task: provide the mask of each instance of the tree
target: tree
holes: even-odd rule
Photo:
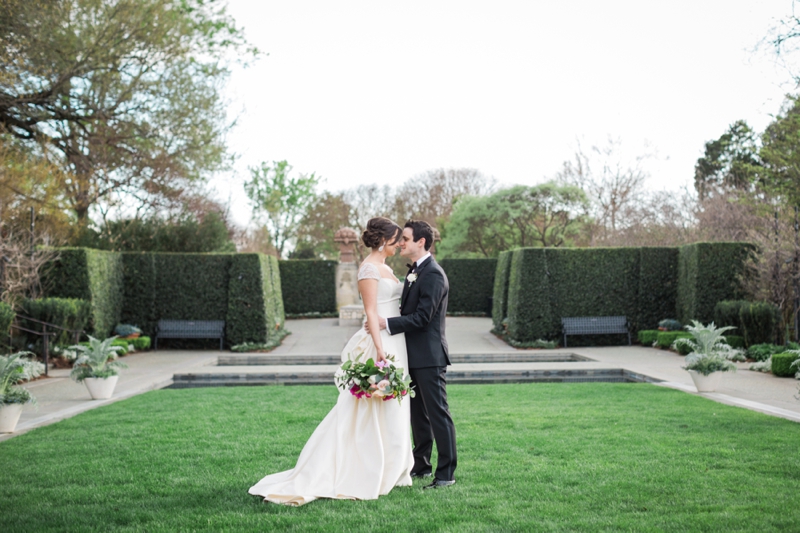
[[[707,142],[705,146],[704,156],[698,159],[695,168],[695,189],[702,200],[715,191],[719,192],[725,189],[749,190],[756,181],[762,166],[759,157],[759,150],[756,133],[748,125],[745,121],[739,120],[730,125],[728,129],[719,139]]]
[[[595,245],[606,241],[618,231],[629,226],[631,222],[627,215],[642,199],[644,183],[648,175],[643,167],[644,163],[652,154],[646,153],[627,160],[622,155],[622,145],[619,139],[609,138],[605,146],[592,146],[588,154],[579,146],[573,160],[564,162],[562,169],[556,176],[556,181],[562,184],[577,187],[584,191],[589,199],[583,214],[586,220],[593,221],[586,226],[588,244]]]
[[[0,77],[0,127],[27,145],[28,149],[54,162],[70,177],[59,184],[64,200],[82,223],[87,223],[90,208],[116,194],[126,195],[132,201],[156,205],[173,197],[189,184],[199,181],[227,164],[224,136],[229,126],[220,92],[228,73],[226,59],[231,52],[248,49],[241,32],[215,0],[1,0],[0,30],[2,73]]]
[[[257,167],[250,167],[251,179],[245,185],[245,191],[252,202],[254,215],[265,218],[266,223],[279,257],[283,257],[287,244],[295,240],[301,221],[316,200],[316,188],[320,180],[314,173],[301,175],[295,178],[288,177],[292,167],[284,160],[273,163],[271,167],[266,161]]]
[[[289,258],[314,258],[337,259],[339,252],[339,246],[333,240],[336,231],[343,227],[352,227],[358,231],[359,227],[353,223],[352,207],[345,200],[343,192],[335,194],[327,191],[318,196],[305,214],[298,227],[297,244]]]
[[[395,195],[395,204],[393,210],[400,223],[412,218],[426,221],[435,227],[449,219],[454,203],[460,198],[468,196],[482,196],[490,193],[494,189],[495,179],[484,176],[479,170],[470,168],[447,169],[441,168],[427,171],[408,180],[398,189]]]
[[[501,190],[488,196],[462,198],[456,202],[449,221],[445,226],[441,248],[441,255],[467,257],[472,256],[495,257],[502,251],[519,247],[555,247],[567,245],[578,235],[583,222],[580,212],[586,209],[587,198],[584,192],[576,187],[550,182],[531,187],[517,186]]]

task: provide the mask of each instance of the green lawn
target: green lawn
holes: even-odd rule
[[[729,531],[800,530],[800,457],[800,425],[648,384],[578,384],[456,385],[448,389],[458,437],[459,463],[456,486],[423,493],[421,480],[372,502],[318,500],[298,509],[266,504],[247,494],[247,489],[264,475],[292,467],[305,440],[335,402],[335,387],[246,387],[156,391],[92,411],[0,443],[0,531],[190,531],[468,531]]]

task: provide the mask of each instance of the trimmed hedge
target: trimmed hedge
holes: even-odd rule
[[[21,304],[23,314],[33,319],[50,323],[65,329],[82,331],[86,329],[90,319],[92,311],[90,302],[81,299],[67,298],[45,298],[36,300],[26,299]],[[53,339],[53,343],[57,345],[65,345],[74,344],[75,336],[69,332],[56,330],[57,335]],[[36,331],[41,331],[42,325],[35,322],[23,320],[24,327]],[[36,339],[40,338],[31,334],[28,336]]]
[[[703,243],[680,248],[587,248],[581,249],[531,248],[515,250],[511,255],[508,282],[505,299],[499,294],[503,289],[502,280],[497,273],[493,315],[496,327],[503,313],[502,305],[507,304],[508,334],[510,339],[516,342],[561,338],[561,317],[625,315],[634,331],[654,329],[661,319],[676,315],[677,308],[697,310],[702,314],[681,320],[686,324],[692,318],[708,322],[717,301],[736,297],[739,293],[736,281],[744,271],[744,261],[752,247],[744,243]],[[738,261],[737,265],[720,265],[726,261]],[[503,263],[502,259],[498,261],[498,273]],[[706,271],[719,266],[719,271]],[[588,337],[589,342],[595,342],[595,337]]]
[[[657,247],[644,247],[639,249],[639,257],[640,266],[638,288],[637,316],[635,317],[636,327],[644,329],[655,329],[663,318],[676,316],[679,248]]]
[[[232,256],[229,277],[227,321],[226,322],[226,337],[231,346],[246,343],[265,343],[277,336],[284,326],[283,306],[277,304],[281,301],[280,277],[278,263],[275,257],[258,254],[238,254]]]
[[[740,308],[740,321],[746,345],[768,343],[775,342],[781,317],[779,309],[773,304],[766,302],[746,302]]]
[[[492,316],[494,331],[500,333],[504,331],[503,322],[507,316],[507,304],[508,290],[510,275],[510,269],[513,252],[508,251],[500,253],[497,259],[496,269],[494,278],[493,295]]]
[[[666,332],[659,332],[657,336],[656,342],[658,347],[662,349],[669,349],[675,341],[679,338],[692,338],[692,336],[689,332],[681,331],[668,331]]]
[[[747,348],[746,355],[749,359],[760,362],[768,360],[773,355],[777,353],[782,353],[787,349],[783,346],[779,346],[768,343],[761,344],[755,344]]]
[[[99,338],[107,338],[120,321],[123,304],[123,288],[122,255],[115,252],[108,252],[83,248],[61,248],[59,252],[59,258],[54,261],[44,278],[44,285],[47,289],[47,297],[74,298],[90,301],[92,311],[90,325],[94,335]]]
[[[107,328],[98,332],[96,319],[94,335],[105,338],[121,320],[140,327],[147,336],[153,336],[158,319],[197,320],[225,320],[227,341],[231,344],[246,342],[266,343],[284,327],[284,318],[279,267],[276,259],[257,254],[112,253],[81,249],[66,249],[52,270],[49,285],[53,291],[90,295],[93,312],[104,307],[111,299],[99,292],[105,280],[114,291],[118,279],[119,312]],[[113,317],[106,312],[106,321]]]
[[[735,242],[731,243],[719,242],[717,243],[698,243],[682,246],[680,250],[678,268],[677,312],[680,322],[687,323],[694,319],[706,324],[714,320],[714,311],[717,301],[741,299],[742,293],[739,279],[746,274],[746,258],[755,250],[751,244]]]
[[[333,313],[337,312],[336,295],[336,268],[337,262],[332,260],[286,260],[279,261],[280,283],[285,314],[289,316],[311,313]]]
[[[0,343],[4,344],[6,340],[5,337],[9,336],[11,325],[13,322],[16,315],[12,307],[4,302],[0,302]]]
[[[771,368],[773,375],[780,377],[794,377],[797,371],[796,369],[791,367],[792,363],[798,359],[800,359],[800,355],[792,352],[781,353],[772,355],[772,366]]]
[[[544,249],[528,248],[514,251],[511,260],[507,301],[508,335],[515,342],[530,342],[538,339],[553,340],[558,338],[560,330],[560,323],[556,323],[550,305],[550,288]]]
[[[448,313],[468,314],[473,315],[488,316],[492,313],[489,307],[489,298],[493,298],[494,286],[494,281],[498,260],[494,258],[481,258],[479,259],[444,259],[439,263],[447,276],[449,282]]]
[[[651,347],[657,339],[659,333],[662,333],[658,330],[641,330],[637,332],[637,337],[641,345]]]

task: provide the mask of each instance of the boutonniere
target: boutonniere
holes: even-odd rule
[[[407,279],[410,287],[417,279],[417,274],[415,273],[410,273],[412,274],[408,274]]]

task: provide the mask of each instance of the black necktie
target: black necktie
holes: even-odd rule
[[[406,264],[406,265],[409,269],[408,273],[410,274],[411,273],[416,269],[417,265],[416,261],[412,264]]]

